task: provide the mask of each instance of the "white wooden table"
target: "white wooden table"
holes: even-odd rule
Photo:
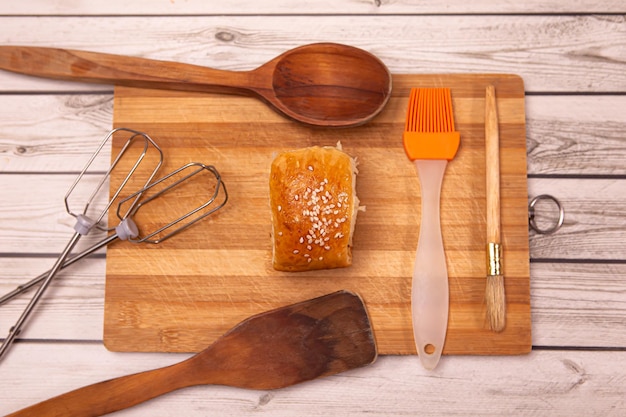
[[[250,69],[297,45],[319,41],[347,43],[376,53],[394,73],[498,72],[522,75],[526,88],[529,199],[544,192],[559,198],[565,209],[565,226],[553,235],[530,234],[533,350],[529,355],[514,357],[446,356],[434,373],[423,370],[416,356],[383,356],[372,366],[281,390],[264,392],[209,386],[181,390],[124,411],[118,415],[262,415],[281,416],[304,415],[626,415],[626,398],[626,109],[626,2],[611,0],[530,0],[525,2],[373,0],[312,1],[304,0],[251,1],[154,0],[93,2],[28,0],[0,3],[0,43],[64,47],[179,61],[233,70]],[[72,234],[73,220],[64,211],[62,196],[99,141],[111,129],[113,87],[44,80],[0,72],[0,290],[2,294],[49,268]],[[104,250],[61,274],[45,295],[28,325],[0,366],[0,411],[3,415],[70,390],[110,378],[179,362],[190,355],[111,353],[102,344],[105,263]],[[28,301],[29,294],[0,307],[0,337],[4,337]],[[81,241],[83,247],[103,236],[97,233]]]

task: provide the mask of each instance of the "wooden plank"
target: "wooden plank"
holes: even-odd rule
[[[626,290],[626,284],[623,278],[626,273],[626,264],[617,264],[539,263],[531,263],[531,282],[533,321],[533,346],[568,346],[626,348],[626,322],[623,317],[626,312],[626,302],[623,295]]]
[[[0,95],[0,147],[3,151],[3,157],[0,161],[0,172],[80,172],[96,145],[111,128],[113,109],[113,94],[88,94],[28,95],[12,94]],[[573,96],[534,95],[526,97],[528,175],[626,175],[626,166],[623,162],[624,139],[620,133],[626,129],[622,120],[621,109],[626,107],[626,96]],[[108,161],[104,161],[96,167],[103,171],[108,165]],[[186,117],[186,114],[176,114],[173,119]],[[50,192],[51,199],[59,198]],[[64,189],[57,194],[63,195]]]
[[[619,260],[624,261],[626,257],[626,214],[622,206],[626,200],[626,180],[618,178],[611,180],[581,179],[572,180],[564,179],[529,179],[529,193],[531,197],[542,194],[552,189],[550,194],[557,198],[563,207],[565,213],[563,226],[558,232],[548,235],[530,233],[531,251],[531,258],[566,259]],[[536,206],[536,220],[545,228],[559,217],[555,205],[542,202]]]
[[[216,386],[200,386],[180,390],[120,412],[124,416],[163,416],[178,415],[183,411],[186,416],[226,415],[253,416],[262,413],[280,417],[306,414],[310,416],[345,415],[399,416],[414,415],[449,416],[451,412],[472,416],[593,415],[620,416],[625,406],[626,388],[622,364],[626,359],[626,351],[534,351],[527,357],[444,357],[434,373],[421,368],[416,358],[393,356],[380,357],[373,365],[289,388],[271,391],[255,391]],[[0,391],[0,414],[5,414],[73,389],[119,376],[175,363],[189,356],[182,354],[124,354],[108,352],[101,345],[56,343],[41,344],[21,343],[11,351],[9,359],[2,364],[4,375],[11,375],[11,382]],[[46,369],[46,377],[42,378],[41,369]]]
[[[19,336],[17,340],[46,340],[80,340],[101,341],[102,337],[105,262],[100,253],[100,258],[83,260],[59,272],[35,308]],[[2,275],[0,282],[0,295],[4,295],[50,269],[56,259],[50,258],[27,257],[9,258],[5,257],[0,260]],[[0,307],[0,338],[4,338],[25,309],[38,287],[34,287],[31,291],[20,295]]]
[[[0,201],[0,227],[3,231],[3,239],[0,239],[0,252],[16,254],[23,253],[42,253],[56,255],[61,253],[74,233],[75,218],[65,212],[64,197],[78,174],[46,175],[31,174],[27,175],[2,175],[3,192],[12,197]],[[86,202],[100,179],[100,176],[86,175],[70,198],[72,210],[80,210]],[[98,242],[106,236],[104,232],[94,229],[91,233],[81,238],[76,249],[81,250]],[[92,205],[96,209],[104,210],[105,202],[100,198]],[[108,191],[105,186],[104,194]],[[109,196],[103,195],[105,199]]]
[[[331,16],[313,20],[308,16],[268,16],[262,19],[254,16],[235,16],[224,20],[222,16],[95,18],[13,17],[0,20],[0,43],[74,48],[190,63],[229,70],[247,70],[260,65],[289,49],[303,44],[322,41],[345,43],[371,51],[382,59],[394,73],[515,73],[521,75],[529,92],[622,92],[626,90],[626,72],[622,71],[626,52],[621,47],[626,26],[621,16],[569,15],[500,15],[386,16],[383,20],[376,16]],[[0,91],[66,91],[70,89],[93,91],[97,86],[34,80],[29,77],[0,73]]]
[[[0,172],[36,172],[49,173],[57,171],[79,173],[105,136],[111,130],[113,94],[18,95],[4,94],[0,97],[0,147],[3,157],[0,161]],[[95,161],[94,169],[102,171],[106,169],[110,163],[110,156]],[[103,153],[110,153],[110,149],[106,148]]]
[[[584,0],[572,2],[531,0],[524,2],[492,2],[485,0],[470,2],[458,0],[443,2],[432,0],[416,2],[412,0],[392,1],[363,1],[349,0],[337,1],[325,0],[321,1],[301,0],[295,1],[279,0],[268,3],[259,3],[248,0],[239,0],[224,2],[189,0],[183,2],[144,0],[137,0],[130,3],[116,0],[86,5],[82,3],[68,4],[64,2],[51,2],[44,0],[29,0],[18,2],[7,2],[0,5],[0,15],[28,15],[32,14],[56,16],[79,15],[85,16],[104,15],[232,15],[249,14],[252,9],[255,15],[282,14],[314,15],[321,14],[373,14],[377,15],[396,14],[441,14],[464,13],[470,14],[483,13],[487,14],[526,13],[624,13],[626,9],[620,2],[606,0],[600,1]]]
[[[261,311],[341,288],[353,289],[363,296],[370,312],[381,354],[414,353],[409,302],[410,280],[416,245],[419,207],[417,175],[405,155],[401,145],[409,89],[413,86],[449,85],[453,91],[456,127],[463,133],[461,149],[448,168],[443,188],[442,218],[451,284],[451,304],[448,336],[444,352],[464,354],[523,353],[530,349],[530,326],[526,176],[523,84],[517,76],[493,75],[394,76],[394,94],[388,107],[372,122],[360,128],[335,130],[304,127],[283,118],[256,99],[121,88],[117,91],[114,106],[114,123],[154,131],[166,155],[166,170],[199,157],[219,168],[231,193],[228,207],[211,221],[185,231],[185,236],[156,246],[135,246],[126,251],[110,247],[107,253],[107,282],[105,304],[105,343],[112,350],[167,351],[197,351],[242,318]],[[271,252],[269,214],[262,208],[267,206],[268,169],[276,152],[311,145],[333,145],[338,141],[360,161],[357,188],[366,211],[359,217],[354,243],[354,264],[351,268],[300,274],[276,273],[270,265]],[[506,265],[509,318],[507,330],[500,335],[489,331],[484,320],[485,233],[484,216],[484,99],[486,83],[496,84],[501,128],[503,195],[502,221],[505,250],[510,261]],[[144,217],[154,225],[167,220],[167,215],[154,210]],[[178,200],[167,203],[168,209],[183,211]],[[184,109],[185,119],[176,117]]]
[[[622,133],[626,128],[626,124],[620,110],[626,106],[626,95],[610,96],[596,95],[598,96],[527,96],[527,132],[528,174],[533,175],[578,175],[585,176],[596,175],[601,176],[626,175],[626,165],[624,161],[624,151],[626,147],[626,139]]]

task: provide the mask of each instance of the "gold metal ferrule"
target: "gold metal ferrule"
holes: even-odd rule
[[[502,248],[500,244],[490,242],[487,246],[487,276],[495,276],[502,275],[502,264],[501,266],[502,258]]]

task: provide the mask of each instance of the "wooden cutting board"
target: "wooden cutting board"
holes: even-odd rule
[[[524,93],[523,81],[515,75],[456,74],[452,75],[393,75],[393,96],[383,112],[368,124],[357,128],[333,129],[307,127],[285,119],[255,98],[126,88],[116,88],[114,99],[114,127],[128,127],[147,132],[164,150],[165,162],[161,175],[192,160],[212,164],[220,171],[231,196],[225,209],[160,245],[115,242],[107,250],[104,341],[107,348],[116,351],[198,352],[244,318],[263,311],[343,289],[359,293],[367,305],[380,354],[415,354],[410,312],[411,275],[420,222],[420,194],[417,174],[402,150],[402,136],[410,87],[448,86],[452,89],[456,127],[461,133],[461,148],[447,169],[442,192],[442,226],[449,274],[450,300],[449,324],[444,354],[522,354],[531,350],[531,328]],[[314,145],[336,145],[340,141],[345,151],[358,158],[357,192],[367,211],[359,213],[354,238],[353,267],[302,273],[282,273],[272,270],[268,181],[270,165],[277,152]],[[488,330],[483,297],[485,285],[485,192],[484,97],[486,84],[496,85],[501,143],[502,231],[508,327],[499,335]],[[151,211],[150,224],[167,220],[176,201],[163,204],[162,217]],[[113,142],[113,155],[119,150],[122,140]]]

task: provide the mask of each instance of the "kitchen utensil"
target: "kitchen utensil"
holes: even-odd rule
[[[256,95],[280,112],[293,119],[307,124],[323,126],[355,126],[367,122],[382,110],[389,98],[391,90],[391,75],[382,61],[366,51],[350,46],[332,43],[317,43],[299,47],[286,52],[252,71],[225,71],[188,64],[65,49],[17,46],[0,46],[0,68],[20,73],[58,79],[184,91],[213,92]]]
[[[118,239],[127,240],[133,243],[148,243],[157,244],[177,234],[223,207],[229,199],[226,187],[219,173],[215,167],[196,162],[192,162],[184,165],[125,198],[119,202],[116,213],[120,221],[113,234],[109,235],[99,242],[66,260],[59,269],[64,269]],[[203,174],[209,178],[205,183],[192,183],[196,188],[196,194],[202,201],[199,205],[177,217],[168,212],[171,220],[149,232],[141,233],[133,218],[138,211],[147,204],[159,197],[175,191],[188,182],[194,177]],[[25,292],[45,279],[51,271],[48,271],[20,286],[0,298],[0,305]],[[122,209],[129,205],[133,208],[125,212]],[[138,196],[143,197],[137,201]]]
[[[184,361],[171,366],[117,378],[80,388],[16,412],[9,416],[65,416],[98,416],[127,408],[177,389],[198,385],[211,384],[263,390],[276,389],[360,367],[374,362],[377,356],[376,347],[365,306],[358,295],[345,291],[334,293],[253,316],[240,323],[203,351]]]
[[[148,135],[134,130],[120,128],[112,131],[105,137],[67,192],[64,199],[66,211],[76,219],[75,232],[55,263],[42,280],[43,281],[15,325],[11,328],[4,342],[0,347],[0,359],[4,356],[24,325],[34,308],[57,273],[62,267],[70,253],[81,237],[88,234],[94,227],[103,230],[110,230],[101,224],[109,209],[137,173],[143,174],[144,169],[138,171],[142,165],[150,164],[144,184],[150,183],[162,163],[162,153],[160,149]],[[124,132],[131,134],[107,171],[101,176],[99,181],[88,198],[81,211],[76,212],[71,208],[73,204],[70,202],[72,195],[83,181],[88,170],[101,152],[105,145],[112,139],[114,134]],[[132,162],[121,176],[122,179],[117,188],[112,194],[107,204],[101,210],[97,200],[100,194],[107,194],[109,185],[108,181],[113,170],[122,164],[127,164],[128,158]],[[138,138],[144,139],[139,148],[140,152],[136,158],[132,154]],[[158,157],[156,159],[147,157],[149,150],[156,149]],[[128,206],[131,211],[140,195],[135,195]]]
[[[438,364],[444,345],[447,328],[449,301],[448,276],[440,222],[440,194],[445,170],[448,163],[456,154],[460,141],[460,133],[455,132],[450,88],[413,88],[410,94],[403,143],[406,154],[416,167],[421,187],[421,217],[417,249],[414,266],[411,301],[414,336],[420,361],[425,368],[431,370]]]
[[[491,85],[486,87],[485,106],[486,187],[486,219],[487,241],[487,274],[485,296],[487,311],[487,318],[491,331],[501,332],[506,324],[506,303],[502,265],[502,258],[500,214],[500,163],[498,117],[496,103],[495,87]]]

